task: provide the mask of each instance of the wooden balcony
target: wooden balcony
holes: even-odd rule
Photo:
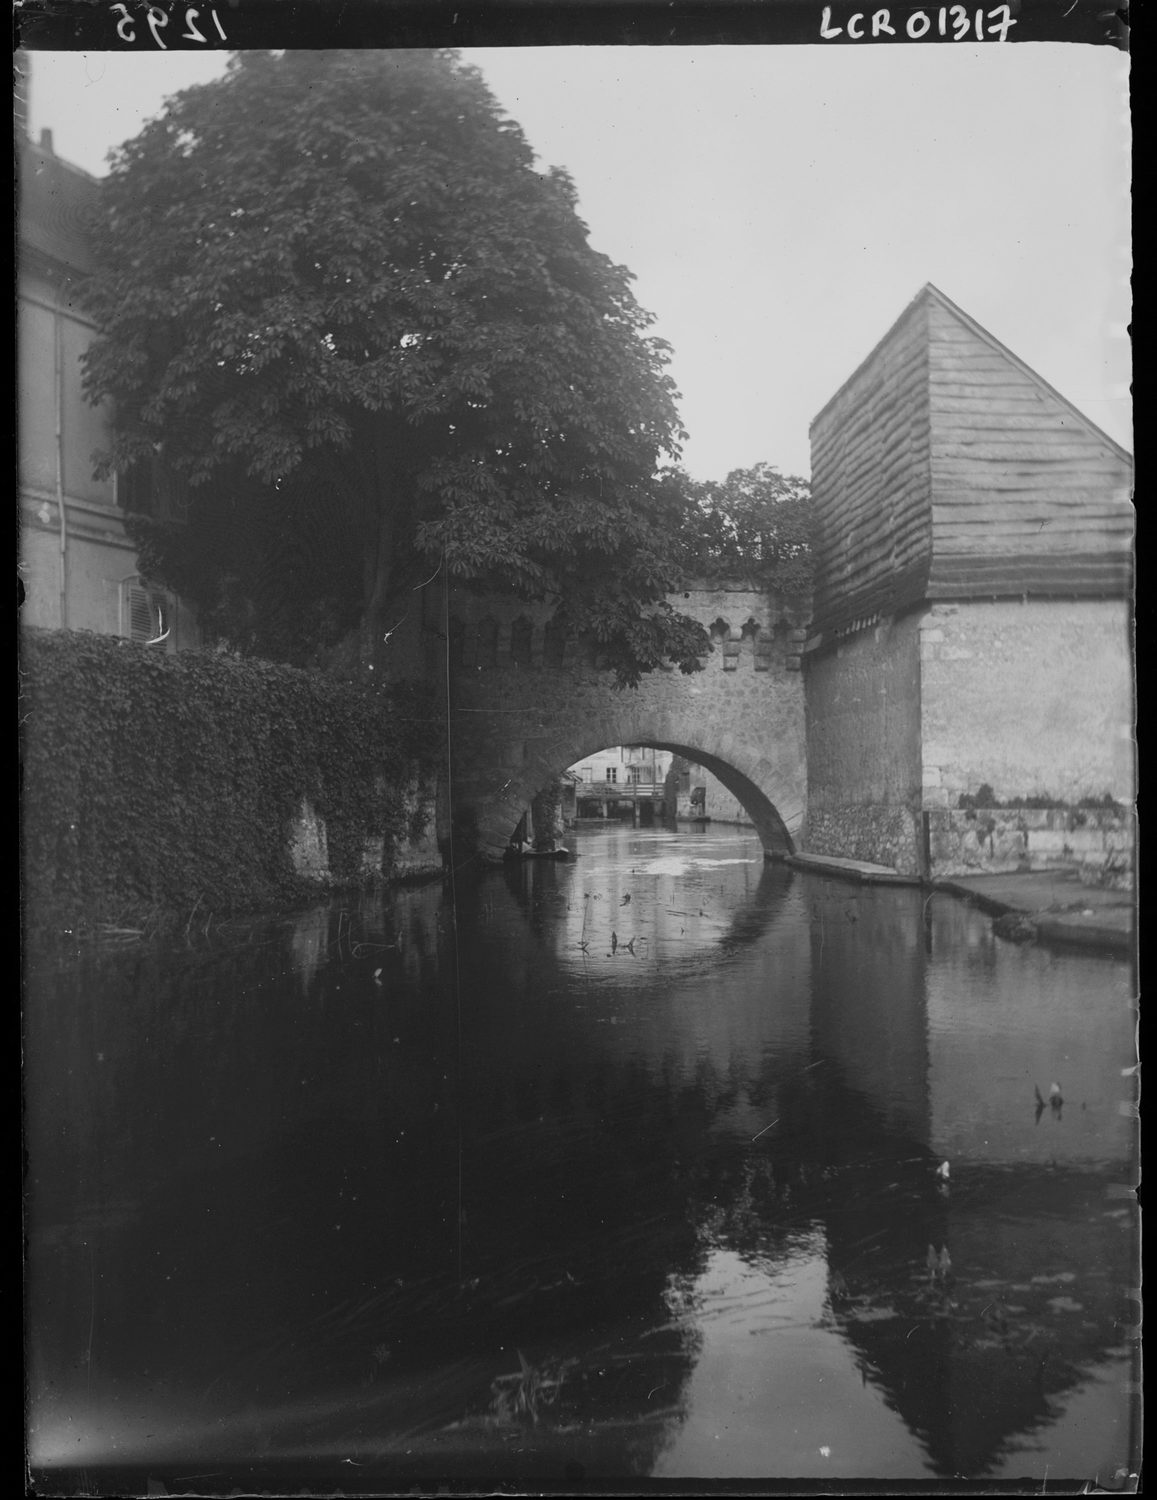
[[[663,781],[648,781],[629,782],[580,782],[574,786],[575,800],[626,801],[664,801],[665,786]]]

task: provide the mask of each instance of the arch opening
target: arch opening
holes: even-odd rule
[[[761,787],[751,775],[727,759],[694,743],[648,736],[624,742],[625,748],[669,752],[709,771],[743,809],[759,837],[766,859],[782,858],[794,852],[795,844],[769,788]],[[551,805],[552,789],[560,786],[567,769],[614,746],[578,744],[573,755],[561,766],[553,756],[551,763],[526,766],[522,773],[506,782],[500,794],[489,807],[481,808],[475,825],[480,851],[492,858],[500,857],[508,849],[529,809]],[[618,787],[622,786],[625,802],[631,793],[627,774],[617,775],[608,794],[607,779],[601,782],[602,797],[614,801]],[[546,839],[547,816],[540,813],[540,843]],[[536,824],[532,814],[524,826],[532,829]],[[576,806],[581,794],[578,786],[574,787]],[[652,816],[659,814],[652,797]]]

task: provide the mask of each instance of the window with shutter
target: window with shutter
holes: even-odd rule
[[[171,601],[166,592],[148,586],[138,579],[126,581],[122,586],[122,617],[121,634],[132,640],[150,644],[159,644],[170,637]]]
[[[149,594],[147,590],[135,585],[127,591],[128,615],[128,635],[132,640],[148,640],[153,633]]]

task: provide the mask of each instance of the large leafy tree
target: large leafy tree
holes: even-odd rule
[[[667,470],[661,478],[670,495],[670,505],[682,514],[682,565],[687,576],[707,579],[747,579],[758,583],[800,606],[807,601],[812,586],[815,530],[814,508],[807,479],[782,473],[772,464],[761,462],[750,468],[732,470],[723,481],[695,481],[678,469]]]
[[[188,528],[138,523],[147,568],[193,597],[224,636],[267,653],[305,660],[353,629],[365,663],[380,663],[404,594],[433,570],[553,601],[574,629],[593,635],[623,682],[667,660],[693,670],[706,646],[701,629],[662,602],[677,580],[679,552],[669,490],[654,478],[682,439],[665,347],[632,296],[630,273],[590,247],[567,174],[535,171],[532,149],[472,68],[450,52],[240,53],[221,80],[183,92],[115,156],[103,193],[97,247],[101,267],[84,292],[101,332],[86,361],[89,395],[114,401],[114,440],[104,468],[162,464],[188,481],[192,501]]]

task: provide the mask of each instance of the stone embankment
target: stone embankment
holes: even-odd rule
[[[1000,875],[974,875],[934,881],[934,888],[963,897],[995,917],[997,934],[1018,941],[1037,939],[1132,954],[1136,945],[1135,906],[1131,893],[1083,884],[1078,872],[1071,870]]]
[[[1055,807],[1045,808],[1020,807],[931,810],[928,814],[930,867],[934,877],[945,877],[1011,873],[1019,871],[1073,870],[1084,884],[1116,890],[1130,890],[1133,883],[1134,828],[1132,815],[1124,808]]]
[[[1131,891],[1086,884],[1080,871],[1070,867],[1048,871],[972,875],[932,879],[930,888],[963,898],[995,918],[997,935],[1016,942],[1037,940],[1083,946],[1129,955],[1136,950],[1135,904]],[[788,857],[786,863],[802,870],[861,883],[916,884],[920,882],[887,866],[859,860],[799,853]]]

